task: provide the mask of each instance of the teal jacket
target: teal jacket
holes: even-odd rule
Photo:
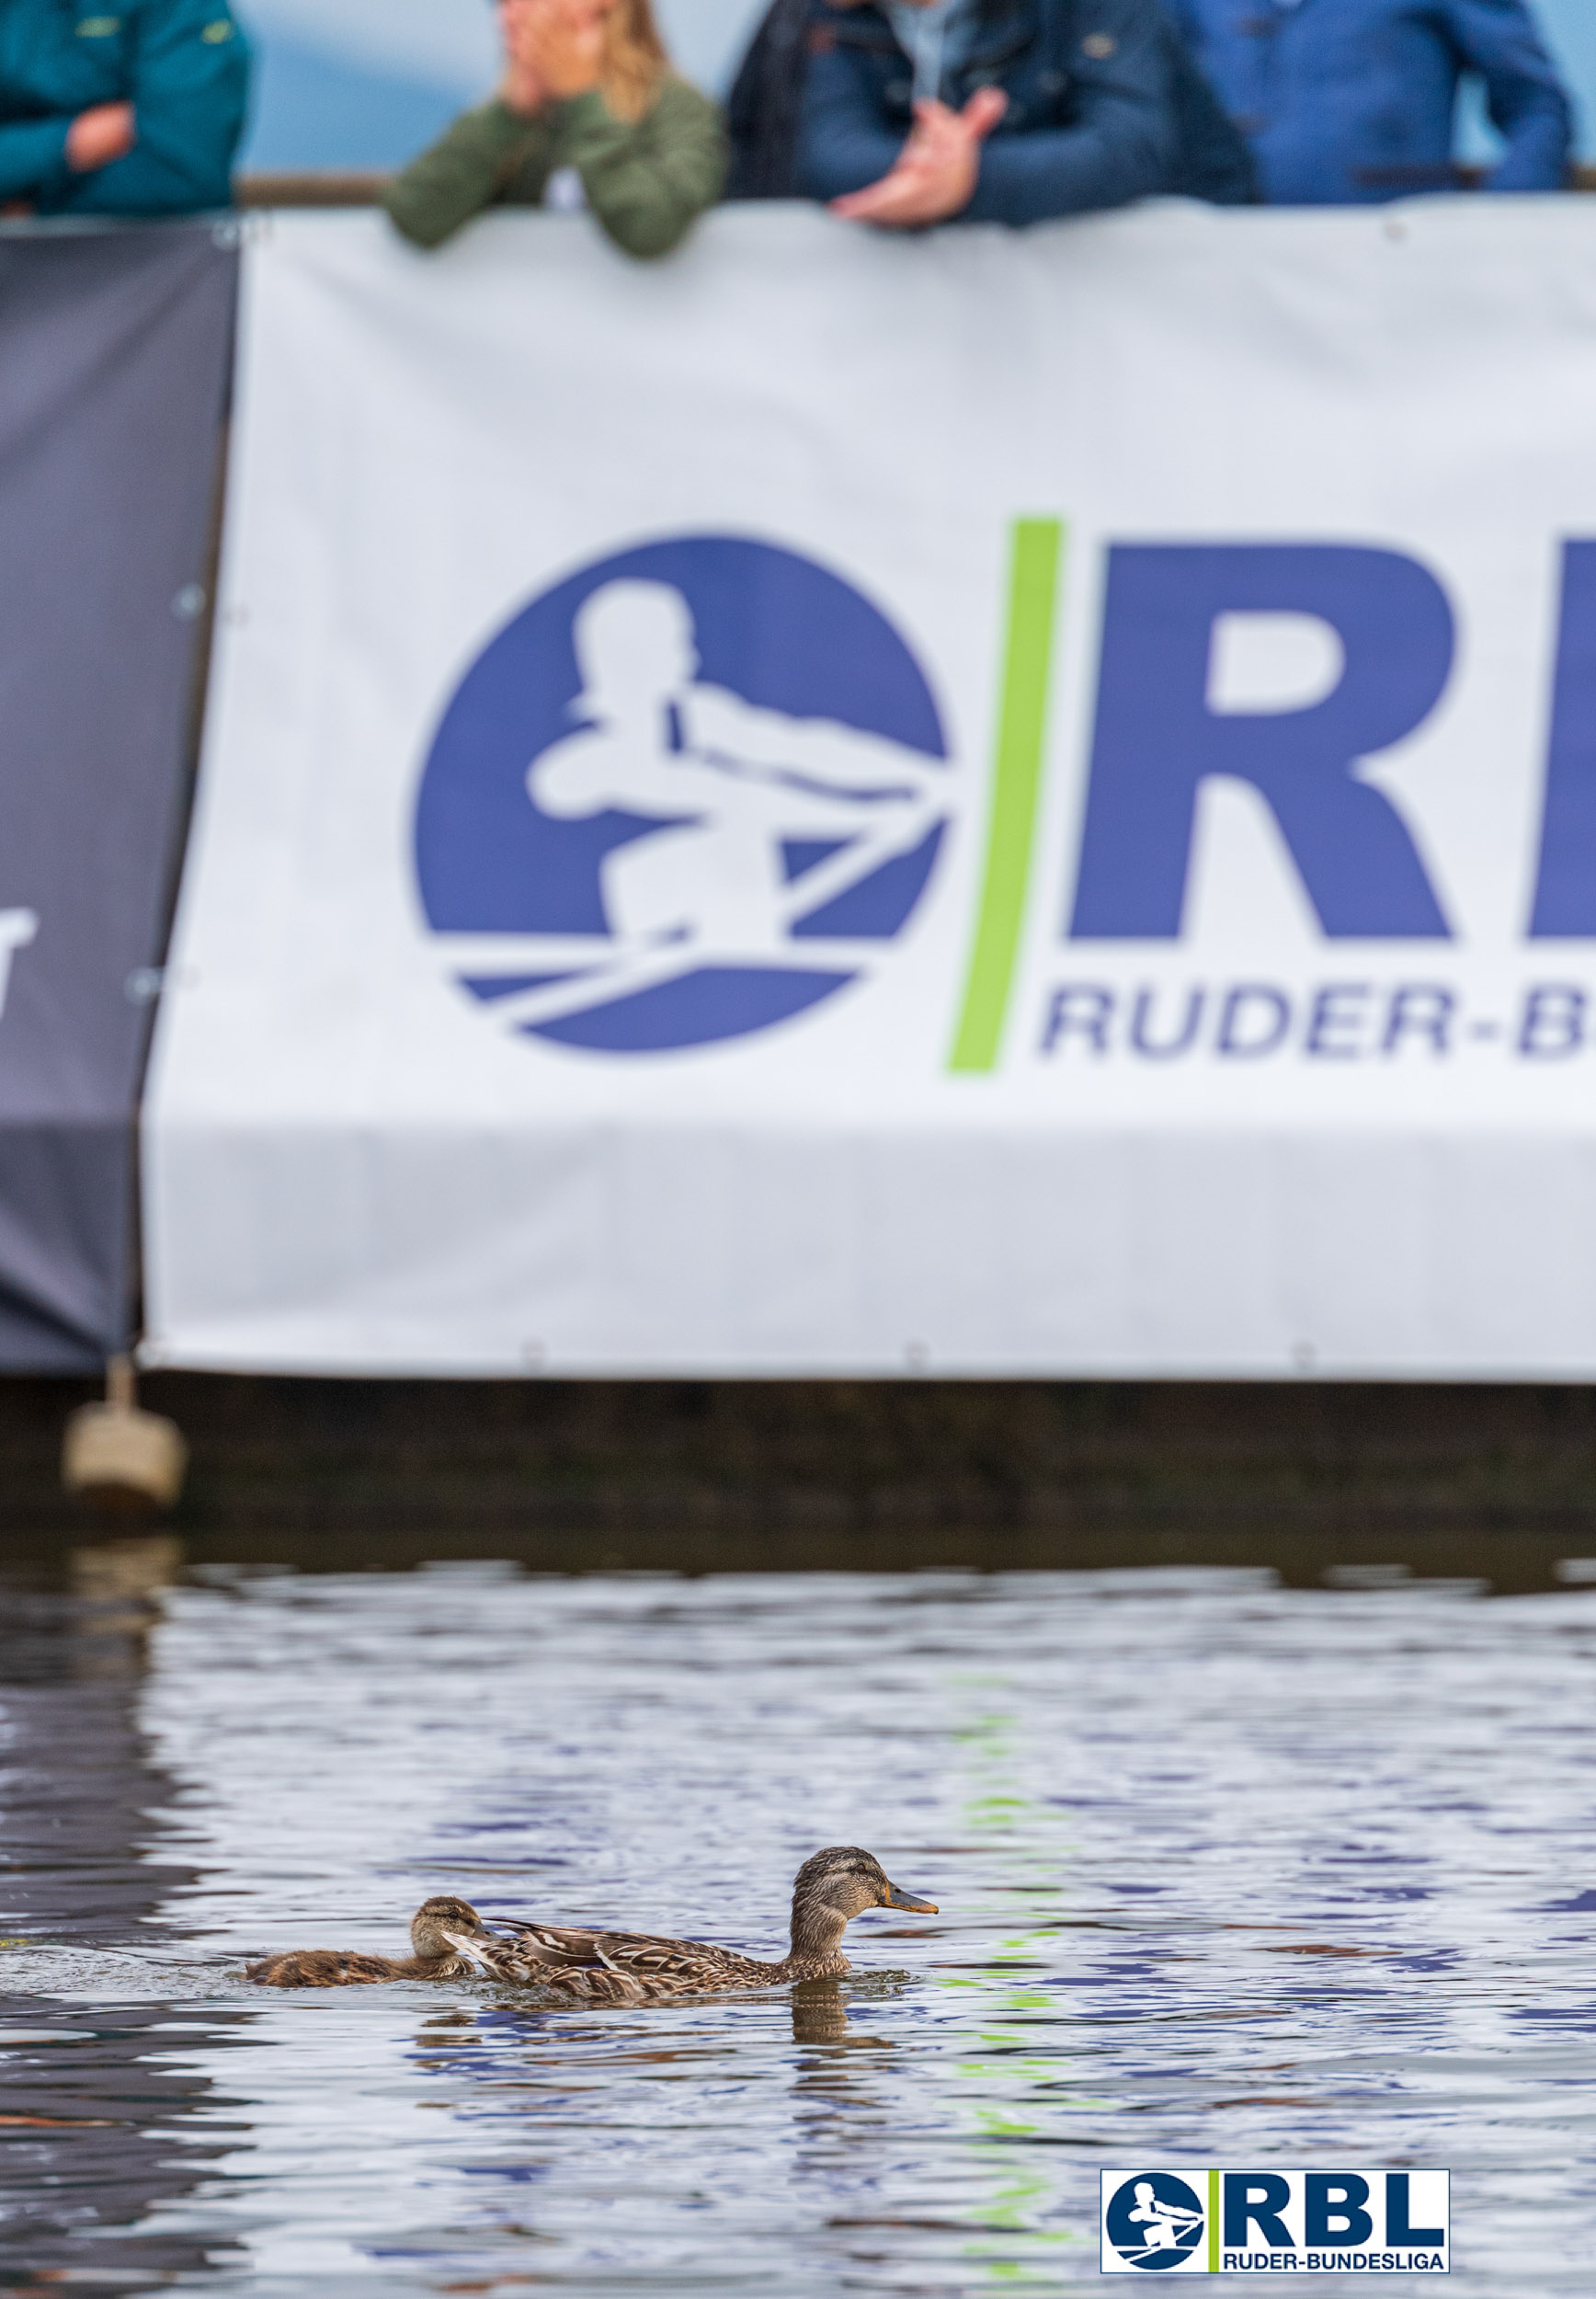
[[[27,201],[40,214],[156,216],[223,207],[231,200],[231,164],[245,121],[249,50],[226,0],[0,0],[0,202]],[[86,109],[120,99],[135,105],[137,143],[127,155],[93,173],[76,174],[66,165],[66,137],[74,118]]]

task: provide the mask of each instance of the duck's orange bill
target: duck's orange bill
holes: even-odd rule
[[[886,1905],[908,1912],[926,1914],[940,1913],[937,1904],[904,1892],[895,1885],[889,1884]]]

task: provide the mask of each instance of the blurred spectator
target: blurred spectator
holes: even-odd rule
[[[1250,143],[1266,200],[1288,204],[1376,202],[1406,194],[1459,188],[1453,146],[1460,80],[1472,72],[1483,79],[1489,116],[1507,148],[1488,186],[1498,191],[1555,191],[1566,184],[1571,136],[1570,104],[1523,0],[1171,0],[1203,69]]]
[[[747,198],[801,192],[829,200],[838,213],[879,224],[910,228],[956,218],[1017,224],[1121,205],[1144,194],[1180,193],[1232,203],[1254,197],[1248,155],[1155,0],[775,0],[734,89],[731,120],[738,154],[733,191]]]
[[[231,164],[245,121],[249,51],[225,0],[115,0],[104,14],[89,0],[0,0],[0,201],[12,210],[45,214],[157,216],[224,207],[231,201]]]
[[[696,217],[720,196],[726,166],[724,136],[716,107],[672,70],[646,0],[498,0],[507,70],[496,100],[460,118],[439,142],[394,178],[384,202],[399,231],[420,246],[435,248],[471,219],[496,205],[587,205],[610,238],[633,257],[658,257],[677,246]]]

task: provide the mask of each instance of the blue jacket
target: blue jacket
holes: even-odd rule
[[[1119,206],[1144,195],[1180,192],[1236,203],[1253,197],[1248,159],[1157,0],[985,0],[979,33],[943,93],[961,107],[979,86],[998,85],[1009,97],[1009,111],[984,145],[977,189],[959,220],[1019,224]],[[912,67],[880,6],[820,2],[808,38],[809,63],[799,136],[799,186],[804,193],[826,200],[861,189],[888,173],[912,127]]]
[[[1569,103],[1523,0],[1171,0],[1206,75],[1249,141],[1266,200],[1289,204],[1364,203],[1457,186],[1453,127],[1460,77],[1470,72],[1483,75],[1491,120],[1506,140],[1506,154],[1488,188],[1503,191],[1551,191],[1565,184],[1571,133]]]
[[[228,205],[231,199],[230,166],[245,123],[249,66],[248,48],[225,0],[0,0],[0,201],[27,200],[41,214],[162,216]],[[75,174],[65,162],[66,133],[79,112],[118,99],[133,102],[137,144],[127,155],[93,173]]]

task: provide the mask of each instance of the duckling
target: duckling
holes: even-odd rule
[[[496,1938],[444,1936],[458,1952],[479,1962],[491,1978],[546,1988],[591,2003],[626,2004],[768,1987],[844,1975],[851,1969],[839,1947],[850,1918],[872,1907],[891,1907],[920,1914],[938,1914],[937,1904],[895,1887],[873,1855],[857,1847],[837,1846],[815,1854],[799,1870],[793,1888],[790,1953],[778,1962],[758,1961],[710,1944],[620,1932],[578,1929],[524,1923],[504,1925],[515,1937],[502,1946]]]
[[[476,1909],[461,1898],[445,1896],[429,1899],[417,1912],[410,1926],[413,1956],[401,1960],[325,1950],[291,1951],[269,1957],[246,1967],[245,1977],[257,1984],[279,1987],[322,1986],[369,1984],[399,1979],[441,1980],[465,1977],[478,1968],[478,1962],[465,1952],[465,1941],[473,1941],[484,1928]]]

